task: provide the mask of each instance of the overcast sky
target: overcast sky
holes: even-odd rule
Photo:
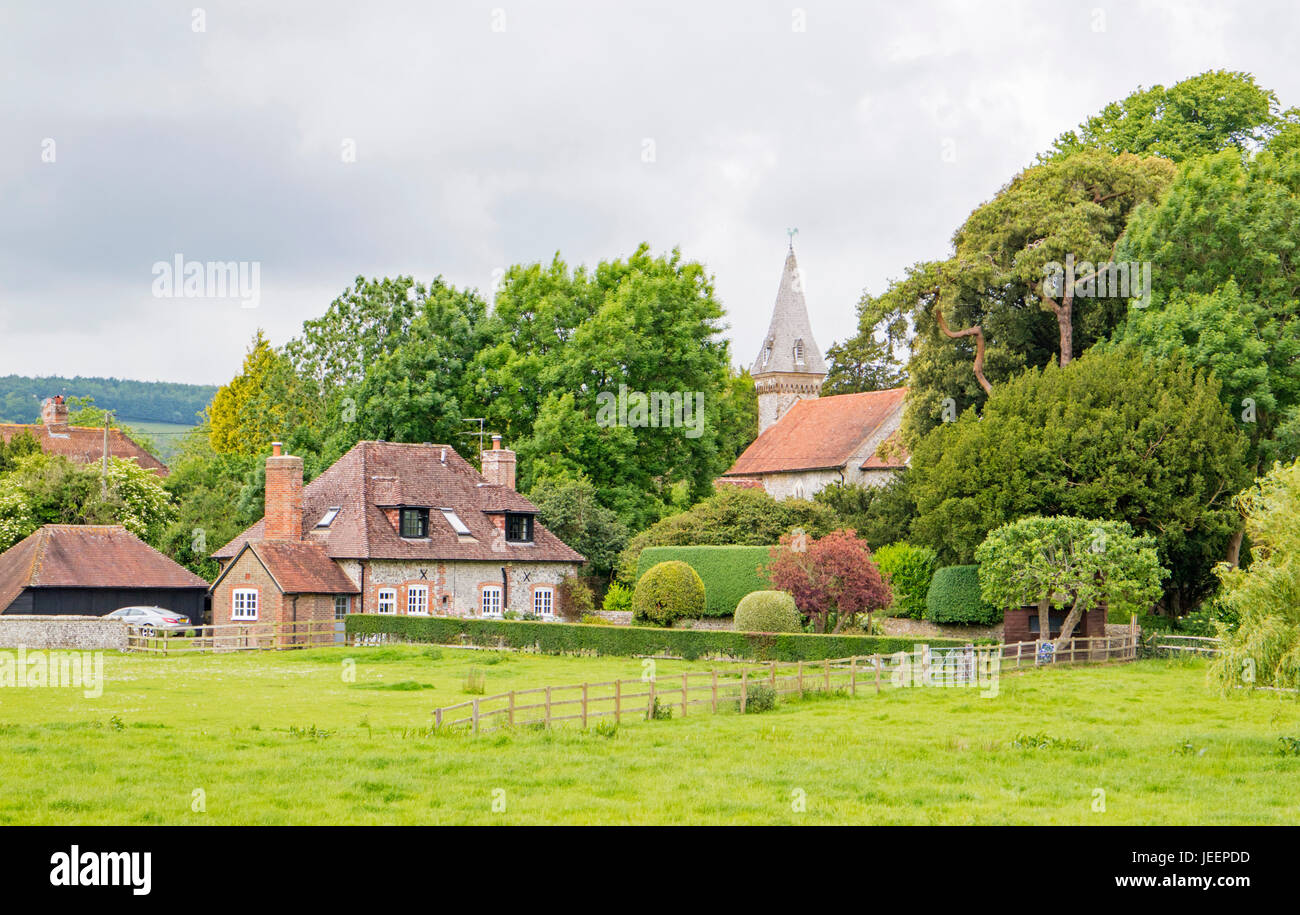
[[[643,240],[659,253],[677,246],[711,271],[729,319],[734,363],[751,363],[770,315],[792,226],[817,342],[823,349],[855,331],[854,305],[864,289],[877,293],[915,261],[944,256],[961,221],[1066,129],[1142,84],[1170,83],[1211,68],[1247,69],[1288,106],[1300,104],[1295,2],[837,2],[410,2],[132,3],[0,2],[0,374],[79,374],[206,383],[228,381],[258,326],[280,345],[360,274],[435,276],[488,292],[500,268],[562,255],[571,265],[627,255]],[[261,301],[247,309],[235,298],[156,298],[154,263],[185,260],[257,262]]]

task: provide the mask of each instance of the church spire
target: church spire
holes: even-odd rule
[[[787,254],[771,322],[751,371],[756,378],[762,374],[781,373],[798,373],[824,376],[828,370],[813,336],[802,287],[801,276],[792,244]]]
[[[826,364],[813,336],[802,286],[801,276],[792,244],[793,229],[790,233],[791,243],[786,259],[770,325],[751,370],[759,400],[759,434],[776,423],[798,400],[816,398],[827,372]]]

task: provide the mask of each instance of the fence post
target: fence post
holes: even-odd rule
[[[851,696],[856,696],[856,671],[857,657],[853,655],[850,659],[850,692]]]
[[[474,698],[472,706],[472,732],[476,735],[479,731],[479,698]]]
[[[777,683],[777,661],[773,660],[770,664],[769,684],[775,695]]]
[[[588,684],[584,682],[582,686],[581,714],[582,728],[586,729],[588,725]]]
[[[801,659],[797,661],[797,675],[798,695],[801,700],[804,694],[804,687],[803,662]]]
[[[685,671],[682,676],[682,704],[681,709],[682,717],[686,717],[688,713],[688,695],[689,685],[688,678],[689,674]]]
[[[513,727],[515,723],[515,707],[516,703],[515,696],[515,690],[511,690],[509,694],[508,709],[508,722],[509,726]]]
[[[647,701],[646,720],[654,720],[655,692],[655,681],[652,677],[649,681],[649,687],[647,695]]]
[[[824,671],[824,692],[829,693],[831,690],[831,659],[823,659]]]
[[[552,688],[547,685],[545,692],[545,725],[548,729],[551,725],[552,713],[552,700],[551,696]]]
[[[921,652],[921,678],[920,682],[922,686],[926,686],[930,684],[930,672],[931,658],[928,644],[923,643],[915,647]]]
[[[621,723],[621,679],[617,679],[615,682],[615,712],[616,724]]]
[[[442,725],[442,710],[440,707],[434,709],[435,725],[435,729],[440,729]]]
[[[712,680],[712,712],[717,713],[718,696],[717,687],[717,669],[711,670]]]
[[[740,711],[743,715],[746,711],[747,699],[747,668],[742,667],[741,695],[740,696]]]
[[[878,695],[881,691],[882,656],[878,653],[873,656],[874,660],[875,688]]]
[[[1128,656],[1131,658],[1136,658],[1136,652],[1138,625],[1136,612],[1131,615],[1129,629],[1130,643]]]

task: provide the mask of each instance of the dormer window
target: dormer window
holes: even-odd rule
[[[428,535],[428,524],[429,510],[425,508],[414,508],[402,507],[400,511],[400,536],[404,539],[425,539]]]
[[[530,514],[521,514],[507,513],[506,518],[506,542],[529,543],[533,542],[534,528],[534,516]]]
[[[335,506],[329,508],[317,523],[315,528],[320,529],[329,528],[341,510],[341,507]]]

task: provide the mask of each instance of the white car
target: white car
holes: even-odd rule
[[[119,619],[136,628],[146,637],[159,630],[168,630],[172,631],[192,629],[194,625],[185,615],[155,606],[131,606],[116,610],[105,616],[110,619]]]

